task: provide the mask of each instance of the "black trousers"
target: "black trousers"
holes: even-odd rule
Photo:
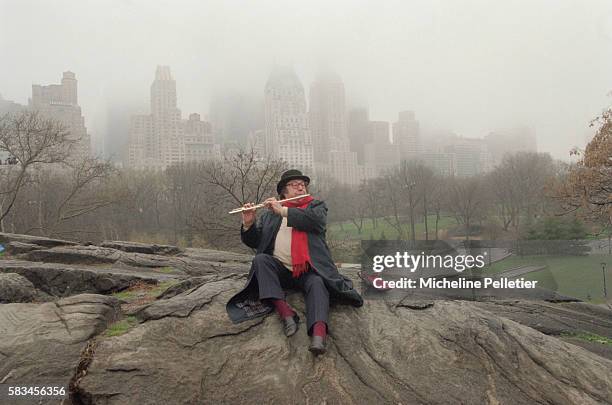
[[[308,335],[312,335],[312,327],[316,322],[321,321],[327,325],[328,321],[329,307],[329,293],[321,277],[314,271],[310,269],[306,272],[301,274],[298,278],[293,278],[293,274],[277,259],[271,255],[267,254],[257,254],[252,262],[254,274],[258,283],[260,300],[271,299],[285,299],[286,295],[283,288],[291,288],[303,291],[306,305],[307,331]]]

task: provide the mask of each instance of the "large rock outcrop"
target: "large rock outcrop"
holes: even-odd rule
[[[43,385],[48,384],[68,386],[73,378],[81,360],[81,355],[90,343],[90,339],[100,334],[114,321],[120,317],[119,300],[108,296],[89,294],[81,294],[42,304],[0,304],[0,382],[24,385]],[[0,398],[1,401],[8,398]]]
[[[207,283],[168,300],[155,302],[139,313],[143,323],[122,337],[100,342],[86,376],[79,385],[79,397],[86,403],[228,403],[291,403],[597,403],[612,399],[611,361],[480,308],[472,303],[439,301],[423,310],[381,301],[368,301],[360,310],[340,305],[332,309],[330,347],[326,356],[314,359],[307,350],[308,340],[303,328],[290,339],[285,339],[275,315],[236,325],[231,324],[225,313],[225,303],[240,284],[230,278]],[[290,301],[303,318],[303,300],[294,294]]]
[[[605,345],[587,344],[574,337],[587,332],[612,339],[612,311],[580,302],[535,299],[491,300],[484,302],[460,300],[437,300],[412,295],[398,298],[367,300],[362,308],[334,304],[331,313],[327,355],[314,358],[307,349],[308,340],[303,323],[296,335],[285,339],[275,314],[233,325],[225,313],[225,302],[244,285],[250,256],[199,249],[181,249],[107,242],[103,248],[67,244],[50,247],[20,239],[35,247],[0,260],[0,269],[37,268],[31,275],[25,271],[19,273],[42,291],[43,274],[52,266],[31,252],[60,250],[63,257],[77,257],[85,251],[119,259],[107,262],[92,260],[97,264],[52,262],[78,274],[103,269],[104,274],[130,274],[135,278],[112,288],[95,290],[102,293],[124,290],[123,302],[109,295],[81,294],[58,298],[67,291],[58,287],[56,302],[0,305],[0,334],[9,338],[0,340],[0,382],[70,381],[72,404],[217,404],[222,403],[369,404],[374,403],[403,404],[586,404],[609,403],[612,396],[612,357]],[[167,282],[169,287],[152,298],[127,305],[129,290]],[[103,330],[121,318],[131,320],[124,332],[112,337]],[[160,266],[130,266],[120,257],[125,254],[145,255],[143,262]],[[288,300],[304,320],[304,304],[301,294],[291,294]],[[358,283],[357,270],[347,268],[344,272]]]

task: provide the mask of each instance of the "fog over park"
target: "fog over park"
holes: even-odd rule
[[[149,91],[157,65],[169,65],[177,82],[178,102],[184,117],[195,111],[206,117],[214,94],[233,92],[262,101],[264,85],[274,65],[293,65],[307,92],[316,74],[323,69],[332,69],[342,77],[347,93],[347,106],[368,106],[371,120],[396,121],[398,111],[413,110],[423,129],[446,129],[463,136],[480,138],[497,129],[526,125],[536,130],[538,150],[550,152],[555,158],[568,159],[571,147],[583,147],[590,136],[589,121],[610,104],[612,85],[612,4],[609,0],[413,1],[232,1],[32,1],[0,0],[0,93],[4,98],[26,105],[33,84],[58,83],[64,70],[74,71],[79,82],[79,102],[96,150],[100,152],[106,143],[125,141],[127,135],[113,126],[114,117],[149,112]]]

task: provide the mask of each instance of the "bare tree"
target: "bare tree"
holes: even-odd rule
[[[389,171],[382,176],[383,182],[384,198],[380,199],[379,204],[384,208],[384,221],[396,230],[398,239],[404,239],[404,233],[402,217],[403,217],[406,210],[405,203],[405,185],[404,181],[401,177],[400,169],[397,169]]]
[[[282,161],[260,157],[252,149],[248,151],[240,150],[225,153],[221,161],[210,161],[198,166],[197,183],[198,207],[189,218],[189,225],[195,231],[208,236],[207,240],[213,245],[218,244],[222,246],[236,245],[236,224],[239,223],[238,216],[231,216],[226,213],[231,209],[238,207],[247,202],[260,202],[269,197],[276,195],[276,184],[281,174],[286,168],[286,163]]]
[[[553,159],[547,153],[519,152],[506,155],[501,163],[489,176],[489,186],[502,226],[506,232],[511,225],[518,233],[522,217],[526,218],[526,223],[531,223],[534,218],[545,211],[547,200],[544,190],[555,174]]]
[[[403,161],[398,168],[390,172],[385,176],[386,188],[385,196],[388,197],[388,206],[392,215],[385,220],[398,231],[399,238],[403,239],[404,233],[402,223],[402,217],[407,213],[410,229],[410,236],[411,240],[416,241],[416,229],[417,215],[420,206],[427,224],[428,207],[428,198],[433,174],[432,170],[428,168],[418,161]],[[426,232],[426,238],[428,238],[428,232]]]
[[[435,240],[439,240],[439,227],[441,216],[442,211],[446,208],[448,199],[447,192],[447,188],[450,181],[444,177],[435,176],[435,179],[430,187],[431,194],[431,198],[429,199],[431,210],[435,213],[436,217],[435,222]]]
[[[362,233],[365,221],[368,216],[367,195],[362,192],[362,187],[356,190],[352,189],[347,189],[342,196],[344,202],[343,209],[357,229],[360,236]]]
[[[49,228],[48,233],[53,234],[58,232],[61,224],[83,216],[115,203],[125,196],[118,190],[106,187],[109,179],[116,171],[110,162],[103,161],[90,157],[86,157],[77,161],[69,162],[67,171],[68,187],[55,211],[54,222]],[[68,233],[73,232],[70,229]]]
[[[431,199],[436,187],[437,177],[431,169],[427,167],[421,162],[420,162],[414,166],[415,176],[415,183],[419,190],[418,194],[422,198],[421,204],[425,234],[425,240],[429,240],[429,231],[428,222],[429,210],[431,203]],[[437,231],[437,225],[436,227],[436,233]]]
[[[357,209],[357,201],[354,201],[358,193],[349,186],[334,181],[325,183],[325,189],[323,190],[319,187],[309,188],[309,193],[317,196],[317,198],[325,201],[328,208],[328,216],[327,221],[337,223],[343,232],[345,222],[354,222],[355,214],[354,210]],[[319,184],[317,175],[317,186]],[[359,223],[357,221],[356,227]]]
[[[384,185],[382,179],[371,179],[364,182],[360,187],[360,192],[364,198],[365,209],[369,218],[370,218],[372,224],[372,228],[375,229],[378,227],[378,219],[382,213],[382,205],[381,200],[385,198],[384,191]]]
[[[279,160],[274,160],[268,157],[261,157],[252,149],[246,151],[241,149],[227,152],[220,161],[211,161],[203,166],[204,181],[219,188],[224,191],[227,197],[231,199],[233,203],[241,205],[247,202],[258,202],[269,196],[281,174],[286,169],[286,164]]]
[[[110,177],[117,172],[110,163],[99,161],[93,158],[88,157],[78,161],[74,159],[62,166],[52,165],[36,170],[31,176],[31,181],[23,190],[20,197],[20,202],[9,217],[11,225],[20,217],[29,217],[30,221],[22,221],[25,228],[21,228],[23,233],[34,233],[50,236],[72,237],[76,238],[83,236],[88,237],[99,234],[98,226],[92,226],[99,221],[90,216],[104,208],[125,198],[120,188],[111,186]],[[27,210],[32,206],[37,208],[36,212],[26,215]]]
[[[15,114],[6,114],[0,118],[0,150],[8,153],[12,164],[2,165],[0,173],[0,230],[4,231],[4,221],[11,211],[20,192],[25,185],[32,181],[31,172],[43,165],[63,163],[67,160],[75,141],[69,138],[70,134],[61,123],[54,120],[42,118],[36,111],[26,111]]]
[[[468,178],[454,178],[448,187],[449,205],[449,209],[454,215],[458,223],[464,225],[466,240],[469,240],[472,226],[486,215],[486,198],[484,194],[484,183],[482,177],[475,176]]]
[[[110,179],[109,188],[119,191],[122,198],[111,206],[102,208],[99,216],[104,219],[101,225],[103,237],[109,239],[129,239],[136,240],[144,237],[152,238],[164,231],[166,225],[164,220],[169,216],[166,211],[166,186],[162,172],[149,171],[122,170]]]

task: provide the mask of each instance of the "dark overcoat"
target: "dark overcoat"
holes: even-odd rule
[[[311,271],[316,271],[322,278],[326,287],[330,293],[330,299],[349,304],[359,307],[363,305],[363,299],[354,288],[351,280],[339,273],[333,261],[325,239],[326,229],[327,207],[323,201],[313,200],[305,209],[295,208],[288,208],[287,226],[307,232],[309,253],[311,261]],[[271,304],[259,301],[259,292],[256,280],[253,276],[254,269],[252,265],[245,287],[228,301],[226,307],[229,317],[235,324],[264,315],[272,311],[273,307]],[[272,254],[276,236],[280,228],[282,217],[270,211],[266,211],[257,222],[246,231],[241,226],[241,240],[248,246],[256,250],[256,254]]]

